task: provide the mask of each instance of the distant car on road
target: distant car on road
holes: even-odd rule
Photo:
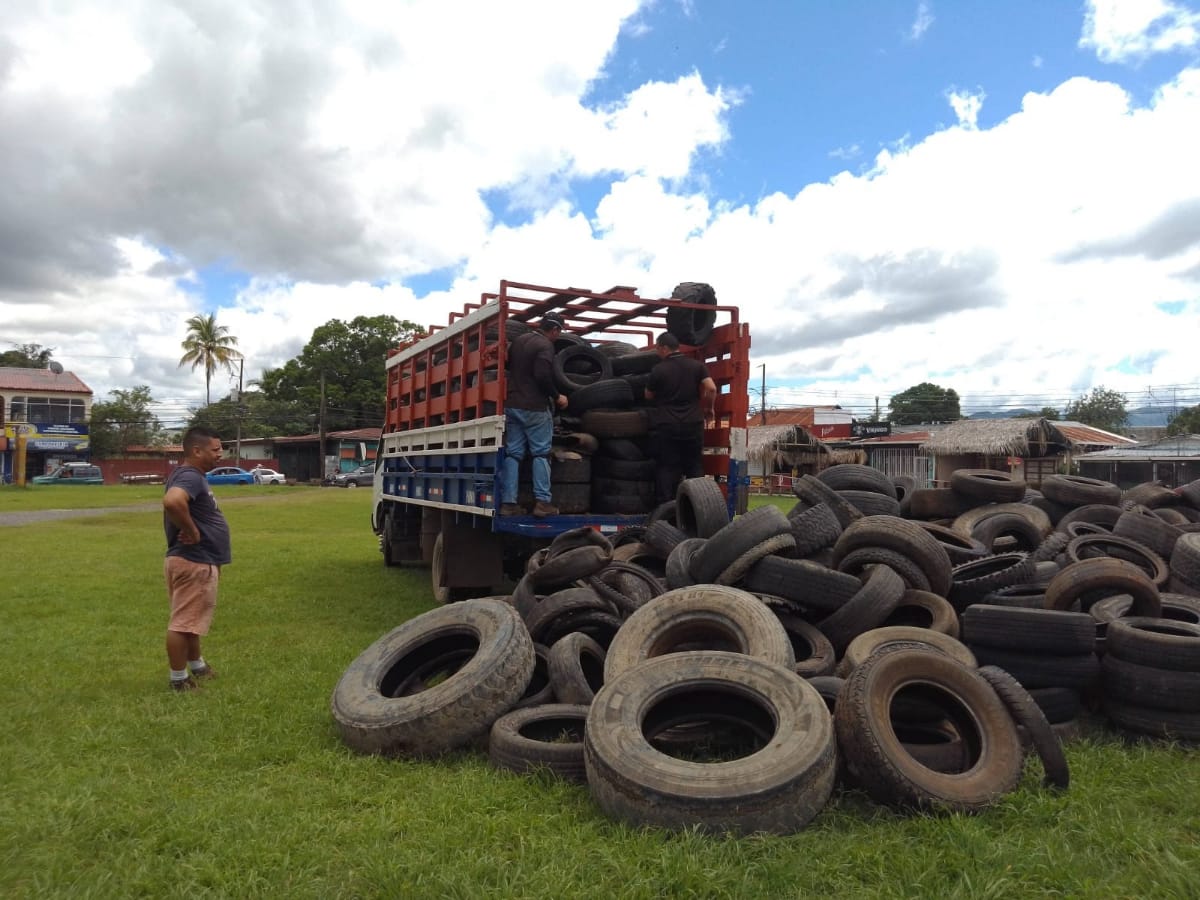
[[[337,473],[330,479],[330,483],[335,486],[350,488],[362,486],[373,486],[375,474],[374,464],[363,464],[348,472]]]
[[[239,467],[229,466],[223,466],[212,469],[205,475],[209,484],[213,485],[236,484],[253,484],[255,480],[251,473]]]
[[[32,477],[32,484],[103,484],[104,480],[101,469],[97,466],[77,463],[65,463],[48,474]]]
[[[284,474],[272,469],[263,467],[256,467],[250,470],[256,484],[286,484],[286,478]]]

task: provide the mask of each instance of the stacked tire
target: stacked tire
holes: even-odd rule
[[[1107,625],[1106,652],[1103,660],[1104,710],[1110,720],[1123,729],[1160,738],[1200,742],[1200,625],[1176,620],[1148,617],[1128,617],[1114,620]]]

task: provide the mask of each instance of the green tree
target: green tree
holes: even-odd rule
[[[1116,391],[1107,389],[1102,386],[1098,386],[1067,405],[1064,414],[1066,420],[1077,421],[1090,426],[1112,432],[1118,431],[1127,422],[1126,396]]]
[[[385,360],[388,351],[402,341],[426,334],[421,326],[386,315],[369,317],[359,315],[348,323],[335,319],[316,328],[300,355],[279,368],[265,371],[258,383],[265,398],[276,403],[301,405],[311,417],[305,430],[315,430],[315,416],[320,408],[322,375],[325,386],[326,430],[337,430],[381,425],[384,417],[386,390]]]
[[[231,394],[193,412],[186,427],[201,425],[212,428],[220,434],[223,440],[232,440],[236,437],[239,416],[241,421],[241,435],[242,439],[271,437],[306,433],[312,430],[313,424],[309,409],[299,402],[269,400],[261,391],[248,390],[243,392],[240,404]]]
[[[144,384],[129,390],[114,390],[109,392],[110,400],[96,402],[92,405],[89,431],[90,435],[90,452],[93,457],[104,458],[123,455],[128,447],[137,445],[154,446],[164,443],[165,435],[160,422],[149,409],[154,401],[149,387]]]
[[[35,343],[12,345],[14,349],[0,353],[0,366],[7,367],[44,369],[48,367],[53,352],[53,348],[44,348],[40,345]]]
[[[889,403],[890,419],[894,424],[903,425],[954,421],[962,418],[959,397],[953,389],[947,389],[931,383],[924,382],[892,396]]]
[[[1172,417],[1168,423],[1167,430],[1167,435],[1192,434],[1200,434],[1200,405],[1180,409],[1177,414]]]
[[[234,361],[241,358],[242,354],[235,349],[239,339],[229,334],[228,326],[217,325],[215,314],[193,316],[187,320],[188,333],[181,345],[185,351],[177,365],[181,366],[190,364],[193,371],[203,364],[206,378],[206,406],[211,400],[211,378],[218,368],[225,368],[232,374]]]

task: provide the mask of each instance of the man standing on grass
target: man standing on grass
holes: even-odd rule
[[[164,569],[170,603],[170,617],[166,638],[166,648],[170,670],[170,688],[178,692],[198,688],[197,679],[216,677],[201,655],[200,637],[208,633],[216,605],[220,568],[231,561],[230,531],[204,475],[219,464],[222,454],[221,438],[209,428],[198,426],[187,430],[183,438],[184,462],[167,478],[163,502],[167,551]]]

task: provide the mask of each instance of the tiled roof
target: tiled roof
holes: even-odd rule
[[[1185,458],[1191,459],[1200,458],[1200,435],[1179,435],[1136,446],[1125,446],[1084,454],[1076,458],[1081,461],[1126,460],[1165,460]]]
[[[382,433],[382,428],[362,428],[358,429],[326,432],[326,439],[360,441],[379,440]],[[305,435],[278,437],[272,439],[274,443],[300,443],[305,442],[312,443],[318,441],[320,437],[317,432]]]
[[[815,415],[817,411],[825,411],[840,410],[839,406],[819,406],[787,409],[768,409],[766,415],[766,423],[762,421],[761,414],[753,414],[749,418],[748,424],[759,426],[782,426],[789,425],[812,426],[815,422]]]
[[[91,389],[71,372],[56,373],[48,369],[12,367],[0,367],[0,390],[93,394]]]

